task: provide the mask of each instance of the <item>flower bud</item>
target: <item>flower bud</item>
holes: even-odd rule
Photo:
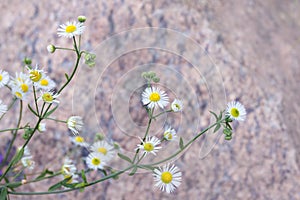
[[[25,57],[24,59],[24,63],[27,65],[30,65],[32,62],[33,61],[29,58]]]
[[[81,15],[82,16],[78,16],[78,21],[82,23],[84,23],[86,21],[86,17]]]
[[[47,51],[50,53],[54,53],[56,49],[57,48],[53,45],[51,44],[47,46]]]

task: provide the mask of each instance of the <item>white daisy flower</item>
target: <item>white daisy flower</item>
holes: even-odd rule
[[[7,109],[7,105],[3,104],[1,99],[0,102],[0,117],[1,119],[2,115],[6,113],[8,108]]]
[[[176,99],[172,102],[171,107],[172,111],[174,112],[178,112],[182,111],[183,107],[183,104],[181,100]]]
[[[25,74],[21,72],[20,73],[16,73],[16,77],[11,80],[9,84],[12,89],[12,93],[18,98],[22,100],[26,99],[25,98],[32,90],[31,88],[32,84],[31,80],[28,75]]]
[[[31,156],[31,153],[28,147],[29,146],[25,146],[23,154],[23,156]],[[18,147],[17,151],[18,149],[18,153],[20,151],[22,147]]]
[[[45,132],[46,130],[46,123],[40,123],[38,127],[38,131],[41,132]]]
[[[91,150],[92,152],[96,152],[102,154],[106,159],[108,161],[113,158],[115,154],[114,148],[115,147],[111,145],[107,142],[103,140],[104,141],[99,141],[95,143],[91,146]]]
[[[74,135],[78,135],[79,133],[82,129],[84,124],[82,118],[83,117],[77,116],[71,116],[67,121],[68,128],[72,131]]]
[[[106,164],[105,161],[106,163],[106,161],[102,154],[97,153],[93,152],[94,153],[90,153],[86,159],[86,163],[88,167],[88,168],[96,170],[99,169],[103,169]]]
[[[0,71],[0,88],[8,84],[9,80],[9,76],[8,72],[1,70]]]
[[[59,101],[57,99],[59,96],[59,94],[56,94],[52,91],[43,91],[42,90],[41,95],[38,99],[38,101],[42,100],[46,103],[57,103],[58,105]]]
[[[76,35],[80,35],[84,32],[85,26],[83,26],[83,23],[72,21],[74,22],[70,22],[70,21],[65,24],[60,25],[60,26],[57,30],[57,31],[58,36],[66,37],[67,38],[71,38],[75,36]]]
[[[75,144],[79,146],[86,147],[90,146],[89,145],[86,141],[85,143],[85,139],[83,137],[79,136],[74,136],[76,137],[71,137],[71,141]]]
[[[155,186],[159,188],[160,190],[165,191],[168,193],[170,193],[174,191],[181,183],[181,178],[182,174],[179,169],[179,168],[174,165],[173,164],[170,168],[170,164],[165,164],[161,169],[161,167],[158,169],[154,169],[153,173],[154,179],[155,183],[156,182]]]
[[[153,108],[156,106],[160,106],[158,107],[163,108],[168,104],[169,99],[166,93],[163,91],[157,88],[153,87],[148,87],[143,91],[142,96],[142,102],[143,104],[148,106],[148,108]]]
[[[235,101],[231,102],[230,102],[227,104],[226,115],[230,117],[230,119],[234,120],[243,121],[245,120],[246,116],[246,110],[244,106],[240,103]]]
[[[28,96],[28,94],[23,92],[19,87],[12,87],[12,94],[16,96],[18,99],[22,100],[26,100]]]
[[[45,91],[49,91],[55,88],[56,85],[54,81],[44,74],[43,75],[40,79],[40,80],[35,83],[35,86],[39,89],[41,89]]]
[[[166,127],[165,130],[164,134],[164,138],[169,141],[170,141],[174,140],[177,136],[176,137],[176,132],[173,128],[169,127]]]
[[[143,152],[147,155],[149,153],[153,153],[151,154],[156,155],[156,152],[162,147],[158,146],[161,142],[160,141],[157,137],[153,136],[153,137],[148,136],[144,142],[141,138],[142,144],[141,144],[136,145],[138,146],[135,150],[139,149],[143,150]]]

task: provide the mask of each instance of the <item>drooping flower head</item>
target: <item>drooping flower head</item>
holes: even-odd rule
[[[8,72],[1,70],[0,71],[0,88],[8,84],[9,80],[9,76]]]
[[[139,149],[143,150],[143,154],[144,152],[147,156],[148,153],[153,153],[151,154],[156,155],[156,153],[160,148],[161,150],[161,146],[157,146],[161,143],[160,141],[157,137],[153,136],[152,137],[148,136],[145,141],[141,140],[142,142],[142,144],[138,144],[136,150]]]
[[[149,108],[153,108],[156,106],[158,106],[163,109],[169,102],[169,99],[166,93],[158,88],[154,87],[148,87],[143,91],[142,96],[142,101],[143,105],[145,105]]]
[[[172,111],[175,112],[179,112],[183,110],[183,104],[181,100],[176,99],[172,102],[171,107]]]
[[[246,118],[246,110],[244,106],[239,102],[235,101],[231,102],[230,102],[227,104],[226,115],[230,117],[230,119],[240,121],[244,121]]]
[[[165,166],[153,170],[154,181],[156,182],[155,186],[159,188],[160,190],[165,191],[168,193],[170,193],[174,191],[181,183],[181,178],[182,174],[179,169],[179,168],[174,165],[170,166],[170,164],[163,165]]]
[[[84,124],[82,118],[83,117],[77,116],[71,116],[67,121],[68,128],[71,130],[74,135],[78,135],[79,133],[82,129]]]
[[[176,137],[176,132],[173,128],[169,127],[166,127],[165,130],[164,134],[164,138],[169,141],[170,141],[174,140],[177,136]]]
[[[71,38],[77,35],[81,35],[84,32],[85,26],[83,26],[83,23],[78,22],[74,21],[72,22],[68,21],[66,24],[62,24],[57,30],[58,37],[59,36],[65,37],[67,38]]]

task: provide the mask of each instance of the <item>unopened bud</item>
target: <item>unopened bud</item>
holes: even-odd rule
[[[82,23],[84,23],[86,21],[86,17],[81,15],[82,16],[78,16],[78,21]]]
[[[56,47],[55,46],[51,44],[52,45],[48,45],[47,47],[47,51],[50,53],[54,53],[56,49]]]

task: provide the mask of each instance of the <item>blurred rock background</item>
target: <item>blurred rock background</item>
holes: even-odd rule
[[[62,53],[49,54],[45,47],[50,43],[65,46],[71,45],[71,40],[57,37],[56,30],[59,25],[69,20],[76,19],[78,15],[86,15],[87,19],[82,47],[90,50],[95,49],[99,43],[121,32],[134,28],[157,27],[175,30],[191,38],[206,50],[222,74],[227,97],[226,101],[239,100],[246,106],[248,113],[247,122],[235,124],[233,141],[227,142],[221,137],[213,150],[205,158],[199,159],[199,150],[203,142],[196,143],[175,162],[183,171],[183,183],[174,194],[168,195],[154,189],[151,174],[140,173],[133,177],[122,175],[118,181],[111,180],[86,189],[83,193],[76,192],[44,196],[11,196],[11,199],[51,199],[55,198],[74,199],[223,199],[300,199],[300,156],[299,117],[300,45],[300,2],[291,0],[284,1],[274,0],[259,1],[249,0],[208,1],[204,0],[173,0],[136,1],[130,0],[98,1],[70,1],[62,0],[56,1],[34,0],[30,1],[14,0],[2,0],[0,4],[1,11],[0,24],[0,47],[1,69],[7,70],[11,75],[20,70],[25,56],[32,58],[34,62],[43,67],[56,82],[61,84],[64,80],[63,74],[70,71],[73,65],[72,54]],[[66,127],[49,121],[47,125],[48,132],[44,134],[37,134],[29,146],[36,160],[37,170],[47,167],[53,170],[58,169],[65,154],[71,148]],[[106,73],[107,78],[119,71],[120,75],[130,70],[130,65],[138,63],[135,59],[148,59],[149,51],[143,51],[132,57],[124,58],[114,61]],[[207,87],[196,90],[202,103],[200,111],[206,114],[199,123],[200,129],[206,126],[209,120],[208,110],[209,100]],[[64,119],[75,110],[70,101],[74,91],[68,90],[63,94],[61,108],[55,116]],[[99,120],[107,123],[103,128],[105,133],[112,131],[107,120],[114,121],[110,117],[109,102],[95,106],[105,109],[99,111]],[[45,181],[41,184],[23,186],[20,191],[37,191],[46,190],[53,182]],[[158,63],[179,65],[185,62],[183,58],[173,61],[167,58],[174,56],[166,53],[156,60]],[[15,124],[14,112],[1,121],[0,128],[9,127]],[[112,93],[114,86],[114,79],[110,82],[98,82],[106,93]],[[1,133],[0,152],[3,153],[9,140],[9,133]],[[0,98],[8,104],[10,99],[10,94],[2,88]],[[133,110],[132,118],[143,124],[145,118],[135,115]],[[192,69],[184,69],[191,79],[195,78]],[[93,73],[93,69],[83,69],[87,76]],[[94,132],[87,127],[90,132],[85,134],[92,139]],[[21,134],[16,144],[22,145]],[[72,156],[80,158],[82,151]],[[127,149],[135,148],[129,142]],[[127,143],[120,139],[120,143],[126,146]],[[80,105],[74,105],[82,112]],[[17,112],[17,105],[12,111]],[[81,81],[80,76],[75,81]]]

